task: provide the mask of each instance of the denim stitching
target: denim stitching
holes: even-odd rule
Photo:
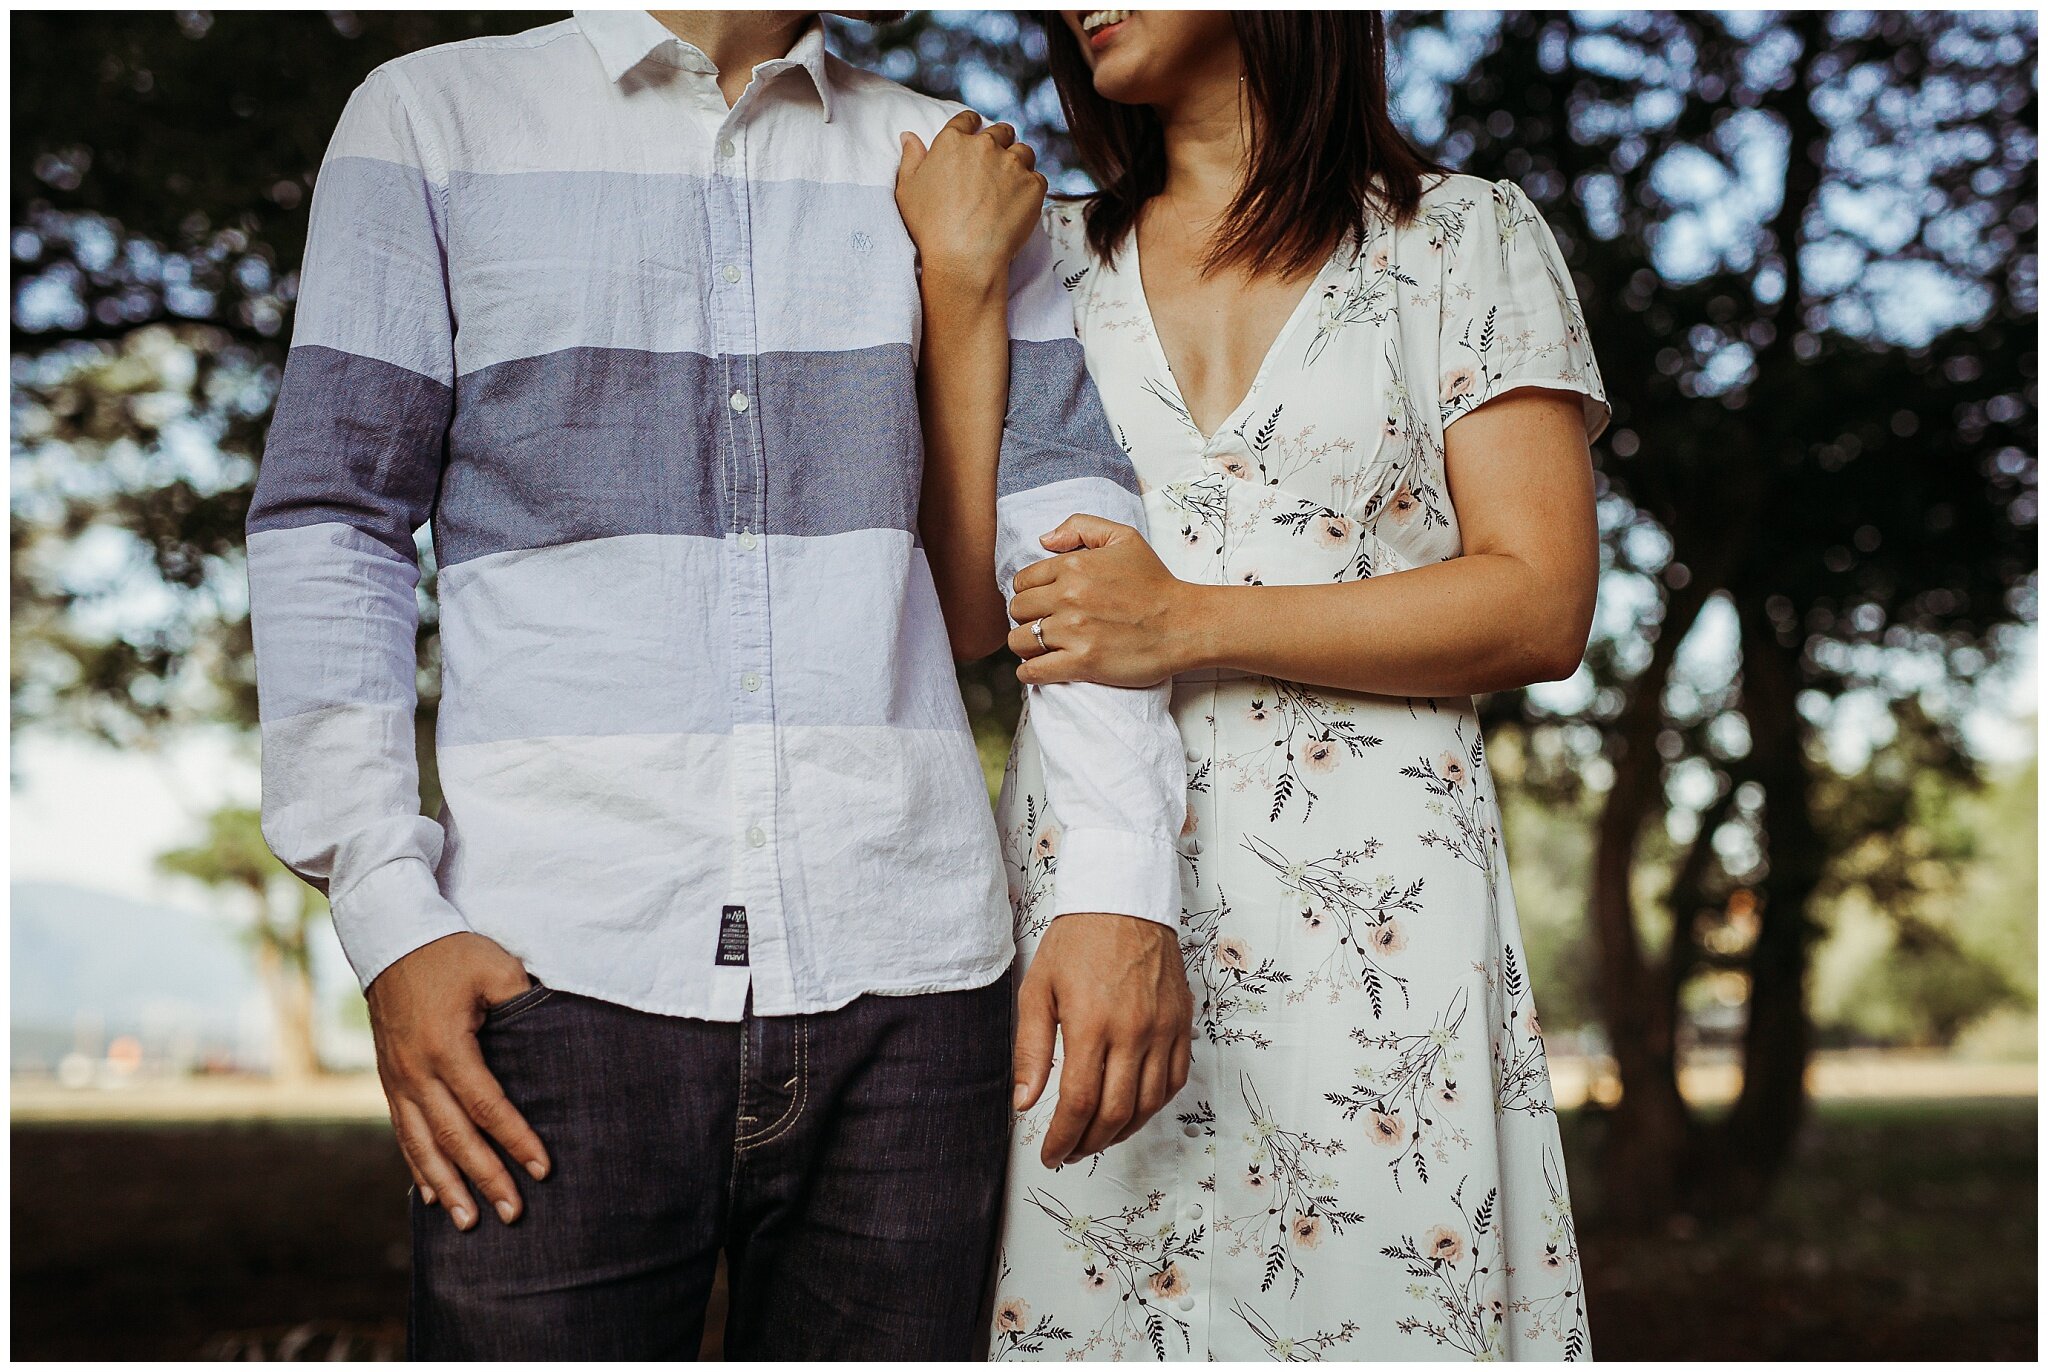
[[[736,1152],[746,1152],[772,1141],[788,1131],[801,1115],[807,1098],[808,1086],[807,1060],[808,1020],[801,1018],[797,1022],[796,1063],[797,1093],[785,1114],[762,1131],[736,1140]]]
[[[524,1015],[544,1002],[554,994],[553,988],[537,984],[518,997],[493,1010],[487,1010],[482,1028],[496,1028]]]

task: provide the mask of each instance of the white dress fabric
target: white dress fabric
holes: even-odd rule
[[[1212,1360],[1571,1359],[1589,1356],[1580,1264],[1543,1047],[1502,847],[1500,815],[1470,700],[1382,698],[1224,671],[1176,678],[1171,704],[1186,747],[1189,813],[1181,841],[1182,949],[1197,1008],[1191,1079],[1181,1095],[1129,1141],[1083,1163],[1048,1172],[1036,1158],[1059,1082],[1014,1127],[991,1358]],[[1459,523],[1445,491],[1444,429],[1488,400],[1524,385],[1579,393],[1592,434],[1606,422],[1605,398],[1572,284],[1548,227],[1515,185],[1455,175],[1433,184],[1409,225],[1377,224],[1331,256],[1276,340],[1239,408],[1205,439],[1180,398],[1150,318],[1131,239],[1106,266],[1089,256],[1078,204],[1046,213],[1091,373],[1141,480],[1152,541],[1176,576],[1201,583],[1318,584],[1387,574],[1460,555]],[[1027,714],[998,806],[1020,953],[1027,958],[1049,923],[1060,831]]]

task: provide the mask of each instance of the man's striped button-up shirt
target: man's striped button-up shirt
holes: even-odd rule
[[[328,892],[343,945],[364,985],[413,948],[464,929],[492,936],[549,985],[656,1012],[722,1019],[829,1009],[860,995],[966,989],[1001,975],[1013,947],[999,848],[916,520],[922,451],[914,378],[920,314],[913,247],[893,204],[899,133],[931,135],[956,111],[829,56],[816,25],[728,109],[708,59],[643,11],[588,13],[521,34],[424,50],[379,67],[352,96],[320,170],[288,364],[249,519],[249,562],[263,732],[265,833],[283,861]],[[1175,921],[1183,762],[1163,693],[1069,684],[1032,690],[1061,824],[1057,906]],[[999,580],[1043,554],[1036,537],[1079,510],[1143,527],[1134,478],[1087,379],[1064,293],[1041,240],[1013,270],[1011,388],[999,477]],[[415,740],[418,528],[430,524],[438,575],[442,686],[436,749],[444,810],[420,815]]]

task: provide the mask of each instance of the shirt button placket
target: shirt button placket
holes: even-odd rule
[[[770,683],[771,651],[767,529],[767,458],[763,443],[752,276],[743,266],[750,261],[748,185],[745,172],[743,127],[734,124],[719,132],[712,174],[704,182],[711,263],[721,264],[709,302],[717,369],[723,374],[731,473],[725,561],[730,610],[731,789],[742,846],[735,883],[738,898],[749,907],[750,960],[757,1000],[766,992],[779,1000],[790,993],[776,842],[779,760]]]

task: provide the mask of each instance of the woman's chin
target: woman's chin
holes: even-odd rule
[[[1092,74],[1094,90],[1103,98],[1121,104],[1157,104],[1168,92],[1161,88],[1169,83],[1147,80],[1141,71],[1131,69],[1134,64],[1122,63],[1112,64],[1106,62],[1097,66]]]

